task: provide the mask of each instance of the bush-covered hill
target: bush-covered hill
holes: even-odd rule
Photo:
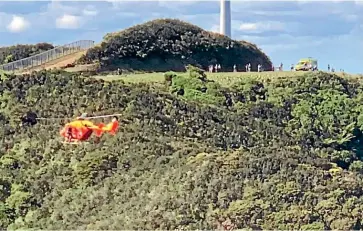
[[[127,84],[120,82],[105,82],[61,72],[43,72],[17,77],[3,75],[0,87],[1,96],[0,171],[0,228],[5,229],[150,229],[214,229],[229,225],[239,228],[264,229],[287,229],[320,230],[324,229],[357,230],[362,228],[363,195],[361,138],[362,120],[361,99],[363,95],[362,86],[356,82],[349,82],[334,75],[322,73],[308,75],[294,79],[283,79],[258,81],[247,78],[230,88],[221,88],[218,83],[208,80],[204,74],[195,68],[190,68],[190,77],[182,77],[167,72],[164,87],[144,84]],[[58,137],[59,130],[64,120],[34,121],[34,113],[39,117],[73,117],[84,111],[97,115],[123,112],[122,125],[118,134],[114,138],[105,134],[100,143],[77,146],[67,146],[61,143]]]
[[[236,41],[222,35],[206,31],[194,25],[179,20],[169,19],[158,19],[134,26],[120,32],[106,35],[102,44],[91,49],[79,60],[80,64],[99,62],[104,70],[113,70],[118,68],[145,71],[169,71],[167,70],[181,71],[185,70],[184,66],[188,64],[199,65],[206,69],[209,65],[219,63],[224,71],[232,71],[234,63],[241,67],[250,62],[254,71],[259,63],[263,65],[266,70],[271,69],[271,63],[268,57],[259,49],[253,44],[243,41]]]
[[[40,53],[54,48],[55,47],[51,44],[47,43],[37,43],[39,44],[29,45],[23,45],[21,44],[8,47],[0,47],[0,64],[3,64],[15,61],[35,55]]]

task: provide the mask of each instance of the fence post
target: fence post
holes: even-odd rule
[[[12,71],[26,69],[30,67],[42,66],[48,62],[64,56],[66,55],[75,53],[82,50],[88,49],[94,46],[94,41],[90,40],[80,40],[72,43],[57,47],[47,51],[40,53],[36,55],[5,64],[0,65],[0,70],[8,71]]]

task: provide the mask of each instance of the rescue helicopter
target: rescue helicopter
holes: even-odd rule
[[[76,120],[66,124],[60,131],[60,135],[65,138],[63,143],[68,144],[77,144],[86,142],[90,138],[93,133],[97,136],[96,141],[99,141],[102,135],[106,132],[112,135],[115,135],[117,130],[119,126],[118,117],[113,115],[111,122],[107,124],[101,123],[97,125],[86,119],[90,118],[92,117],[88,117],[87,113],[83,113],[82,115],[76,118]]]

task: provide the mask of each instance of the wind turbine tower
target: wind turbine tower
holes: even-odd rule
[[[231,13],[230,0],[220,0],[220,34],[222,34],[231,38]]]

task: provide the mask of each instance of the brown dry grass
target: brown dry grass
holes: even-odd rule
[[[22,71],[22,74],[29,73],[33,71],[37,71],[45,69],[56,69],[64,67],[69,64],[71,64],[75,62],[77,60],[84,54],[88,51],[86,50],[84,50],[79,52],[67,55],[51,61],[43,65],[28,69]]]

